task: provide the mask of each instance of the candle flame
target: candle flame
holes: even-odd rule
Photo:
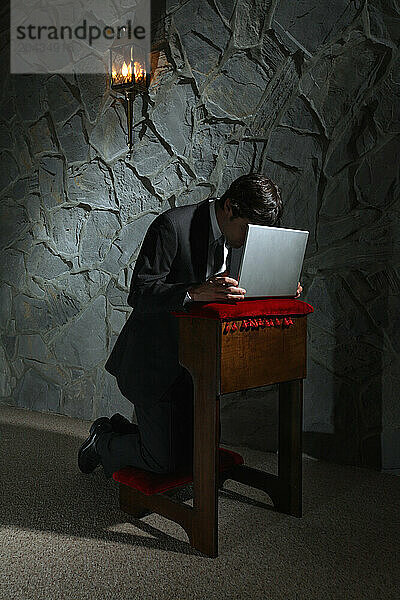
[[[122,75],[122,76],[126,78],[128,76],[129,70],[128,66],[124,60],[121,71]]]
[[[139,62],[134,62],[134,65],[130,62],[127,64],[125,60],[119,70],[113,64],[112,73],[112,79],[114,84],[127,84],[132,82],[143,83],[145,79],[146,74],[145,69]]]
[[[134,64],[134,68],[135,80],[137,81],[143,78],[144,78],[144,69],[139,62],[135,62]]]

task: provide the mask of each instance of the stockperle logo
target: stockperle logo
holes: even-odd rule
[[[150,56],[150,34],[151,0],[115,0],[111,2],[107,0],[11,0],[10,61],[10,73],[99,73],[108,71],[109,63],[109,49],[119,43],[129,43],[133,49],[131,54],[143,56]]]

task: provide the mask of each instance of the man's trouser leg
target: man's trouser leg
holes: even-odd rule
[[[159,400],[142,403],[134,403],[133,398],[129,398],[135,405],[135,411],[138,423],[138,432],[122,434],[114,432],[101,434],[96,445],[106,476],[111,477],[112,473],[125,466],[131,466],[158,473],[164,473],[173,472],[183,466],[191,466],[193,459],[193,406],[194,398],[192,378],[186,370],[178,377],[167,391]]]

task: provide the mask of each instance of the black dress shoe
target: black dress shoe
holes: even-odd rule
[[[106,423],[110,424],[110,419],[107,417],[101,417],[97,419],[92,423],[89,432],[91,436],[94,432],[98,424],[102,423]]]
[[[137,425],[131,422],[119,413],[115,413],[110,419],[111,424],[114,431],[118,433],[134,433],[139,430]]]
[[[94,422],[91,427],[91,434],[85,441],[80,448],[78,452],[78,465],[80,470],[84,473],[91,473],[101,462],[100,457],[96,449],[96,443],[102,433],[112,432],[112,427],[109,419],[103,420],[107,418],[102,417]]]

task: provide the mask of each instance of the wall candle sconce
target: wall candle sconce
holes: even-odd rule
[[[129,151],[132,152],[133,140],[133,103],[136,95],[142,93],[146,93],[150,83],[150,70],[148,66],[148,58],[145,52],[125,34],[120,39],[116,39],[110,48],[110,79],[111,89],[117,92],[125,95],[128,131],[128,139]]]

